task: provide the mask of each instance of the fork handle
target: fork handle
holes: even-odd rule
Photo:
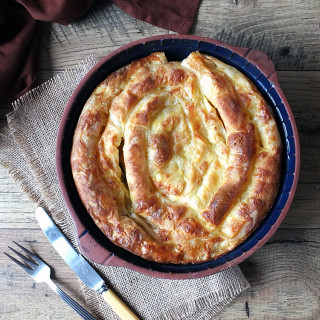
[[[87,320],[95,320],[97,319],[93,316],[86,310],[69,296],[63,291],[50,279],[49,278],[46,282],[52,290],[70,306],[84,319]]]

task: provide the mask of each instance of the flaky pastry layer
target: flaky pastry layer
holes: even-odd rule
[[[84,107],[75,131],[71,156],[72,172],[77,189],[83,203],[96,224],[112,242],[146,259],[166,263],[198,263],[217,258],[236,247],[255,229],[270,209],[276,196],[280,178],[281,144],[279,133],[271,109],[251,81],[236,69],[213,57],[194,52],[181,62],[168,62],[164,54],[160,52],[133,62],[129,65],[113,73],[94,90]]]

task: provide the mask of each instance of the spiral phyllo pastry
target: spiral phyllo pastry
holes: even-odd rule
[[[167,263],[197,263],[217,258],[231,250],[246,238],[258,225],[270,209],[277,194],[280,176],[281,144],[279,133],[271,109],[252,82],[236,69],[213,57],[194,52],[181,62],[167,61],[164,53],[154,53],[147,57],[134,61],[129,65],[113,73],[96,88],[84,106],[75,130],[71,158],[73,177],[82,202],[96,224],[112,242],[145,259]]]

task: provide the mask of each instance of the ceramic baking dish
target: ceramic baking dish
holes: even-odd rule
[[[163,35],[144,39],[127,44],[108,55],[92,68],[78,86],[72,95],[65,109],[60,125],[57,142],[56,157],[57,172],[60,185],[66,204],[75,222],[81,249],[87,257],[100,264],[125,267],[149,275],[162,278],[179,279],[197,278],[213,274],[238,264],[246,259],[256,251],[269,239],[279,226],[286,214],[292,201],[298,180],[300,160],[300,151],[298,134],[294,118],[288,103],[279,85],[273,63],[263,52],[252,49],[236,47],[211,39],[187,35]],[[280,131],[283,148],[283,155],[281,173],[281,182],[278,194],[272,208],[260,225],[247,239],[233,250],[218,259],[202,263],[182,265],[157,263],[143,259],[113,244],[107,238],[94,223],[81,202],[72,177],[70,162],[70,155],[74,130],[83,107],[86,101],[96,86],[111,73],[137,59],[148,55],[156,51],[164,51],[168,60],[180,61],[187,57],[189,53],[196,50],[215,57],[237,68],[253,81],[270,105],[273,111]]]

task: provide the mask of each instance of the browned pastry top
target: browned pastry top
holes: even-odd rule
[[[280,175],[281,143],[278,130],[270,108],[253,84],[238,70],[212,57],[193,52],[183,62],[168,62],[164,53],[154,53],[131,64],[113,73],[95,89],[85,105],[75,131],[71,159],[73,176],[81,199],[91,217],[108,238],[116,244],[143,258],[159,262],[186,263],[196,263],[214,259],[231,250],[246,238],[258,225],[270,209],[277,193]]]

